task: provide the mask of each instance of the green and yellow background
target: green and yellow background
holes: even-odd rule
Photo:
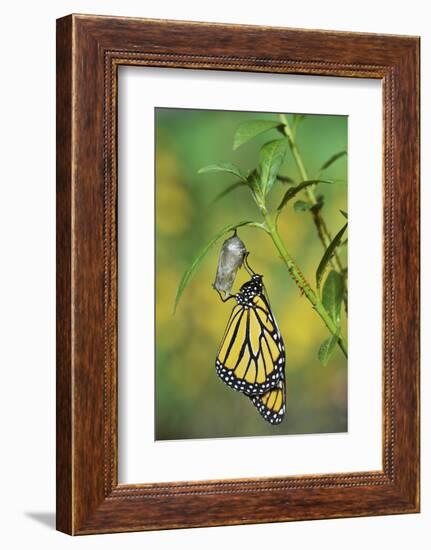
[[[215,371],[215,356],[234,302],[223,303],[212,288],[217,266],[218,254],[224,238],[211,250],[185,290],[174,316],[173,309],[177,288],[182,275],[205,244],[225,225],[243,220],[260,220],[260,215],[247,188],[239,189],[214,203],[214,198],[236,179],[226,174],[197,174],[199,169],[213,162],[232,162],[240,166],[245,173],[257,166],[260,147],[270,139],[281,138],[276,129],[257,137],[234,152],[232,146],[234,133],[239,124],[248,120],[277,118],[276,114],[223,111],[157,108],[155,112],[156,134],[156,385],[155,436],[156,440],[242,436],[347,432],[347,362],[338,348],[327,366],[322,366],[317,357],[318,346],[329,336],[326,328],[291,279],[272,242],[264,232],[255,228],[241,228],[237,231],[250,253],[250,263],[257,272],[263,274],[272,307],[286,346],[287,413],[281,425],[272,426],[263,420],[247,397],[231,389],[219,380]],[[338,152],[347,149],[347,116],[306,115],[297,130],[297,140],[310,177],[314,176],[325,161]],[[279,217],[279,230],[288,250],[297,262],[308,282],[314,287],[315,272],[323,253],[310,212],[294,212],[292,201]],[[344,219],[338,210],[347,210],[347,185],[320,183],[315,192],[326,197],[322,213],[333,236],[342,227]],[[347,157],[342,157],[330,167],[325,177],[347,181]],[[300,181],[294,161],[289,151],[280,173]],[[276,206],[287,188],[277,182],[269,197],[269,206]],[[233,290],[237,291],[247,277],[243,269],[239,273]],[[346,245],[341,253],[346,263]],[[346,319],[343,330],[346,335]]]

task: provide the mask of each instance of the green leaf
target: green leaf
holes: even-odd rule
[[[231,163],[213,163],[202,168],[198,170],[198,174],[208,173],[213,172],[221,172],[233,174],[245,182],[247,181],[245,177],[241,172],[240,168],[235,165]]]
[[[337,331],[337,334],[330,337],[323,342],[320,347],[318,353],[318,357],[323,366],[327,365],[334,351],[336,346],[339,339],[339,334]]]
[[[336,161],[347,154],[346,150],[339,152],[330,157],[321,167],[319,171],[319,173],[323,172],[325,170],[330,166]]]
[[[217,202],[221,199],[223,198],[230,193],[238,188],[244,187],[248,187],[247,186],[243,181],[239,181],[232,184],[226,188],[218,194],[216,196],[211,202],[211,204],[213,204]]]
[[[255,169],[248,175],[247,180],[248,184],[255,194],[259,194],[261,190],[260,176],[259,175],[256,169]]]
[[[281,182],[283,184],[294,184],[295,182],[295,180],[289,177],[289,176],[277,175],[277,180]]]
[[[302,212],[310,210],[312,207],[312,205],[305,201],[299,200],[294,203],[294,211],[297,212]]]
[[[287,190],[284,196],[277,209],[279,213],[289,201],[296,196],[297,192],[298,193],[307,187],[313,185],[320,183],[332,183],[326,180],[315,179],[317,180],[307,180],[302,182],[296,186],[291,188]],[[298,210],[294,207],[296,211],[304,211],[299,205]],[[307,203],[307,208],[304,209],[309,210],[312,206]],[[301,203],[304,203],[304,201],[297,201]]]
[[[333,179],[331,180],[326,180],[326,183],[336,185],[347,186],[347,181],[342,179]]]
[[[185,272],[182,277],[177,290],[174,306],[174,315],[180,299],[186,287],[194,273],[197,271],[204,258],[219,239],[226,233],[242,226],[252,226],[262,228],[262,225],[253,221],[242,221],[242,222],[231,224],[226,226],[211,239],[195,258],[189,268]]]
[[[340,210],[340,213],[347,219],[348,219],[348,215],[347,212],[346,212],[342,210]]]
[[[337,325],[339,326],[341,306],[344,294],[344,282],[341,274],[334,270],[331,270],[326,279],[322,291],[322,303],[326,310]]]
[[[261,148],[259,163],[260,173],[262,192],[264,196],[268,193],[276,180],[277,174],[283,163],[287,151],[288,145],[286,139],[281,139],[279,140],[274,140],[267,143]]]
[[[332,241],[325,252],[321,260],[316,272],[316,285],[319,290],[320,287],[320,283],[326,268],[334,253],[337,247],[340,243],[344,233],[347,227],[347,222],[343,227],[337,234]]]
[[[251,120],[243,123],[238,127],[234,136],[234,140],[233,149],[236,149],[253,138],[271,129],[276,128],[280,126],[280,122],[276,121],[264,120]]]

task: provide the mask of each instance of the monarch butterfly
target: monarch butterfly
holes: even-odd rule
[[[216,358],[216,370],[218,375],[224,383],[250,397],[253,403],[265,419],[272,423],[279,423],[283,419],[285,406],[285,383],[284,379],[285,357],[284,343],[267,299],[261,275],[255,274],[245,260],[246,269],[251,273],[251,279],[244,283],[237,294],[223,300],[235,298],[237,303],[233,309]]]

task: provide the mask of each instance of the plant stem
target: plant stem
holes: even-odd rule
[[[268,214],[264,213],[263,214],[267,231],[271,238],[293,279],[302,292],[311,303],[315,310],[322,319],[332,335],[337,335],[337,326],[327,312],[319,299],[308,283],[295,262],[288,252],[279,234],[275,224]],[[338,335],[338,344],[347,359],[347,346],[342,337]]]
[[[312,214],[314,223],[320,240],[325,250],[327,249],[331,242],[332,238],[324,219],[321,214],[315,194],[312,186],[305,189],[308,200],[313,207],[309,210]],[[286,136],[300,175],[303,181],[308,181],[309,177],[296,142],[294,135],[286,115],[281,114],[280,119],[283,124],[283,132]],[[347,279],[346,273],[337,250],[336,249],[334,255],[330,262],[333,268],[339,272],[343,280],[345,289],[343,300],[346,314],[348,310]]]
[[[301,177],[303,181],[307,181],[310,179],[304,164],[290,125],[286,115],[280,115],[280,119],[283,124],[283,131],[286,136]],[[321,214],[316,208],[312,208],[311,210],[318,235],[325,250],[327,249],[332,240],[332,238],[325,222]],[[317,207],[318,203],[312,186],[305,189],[308,200],[313,207]],[[345,280],[343,268],[338,252],[335,252],[334,256],[336,267]]]

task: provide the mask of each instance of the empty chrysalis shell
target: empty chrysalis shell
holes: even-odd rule
[[[238,270],[242,265],[247,251],[245,245],[236,234],[225,241],[224,242],[220,251],[216,278],[213,287],[220,292],[224,292],[225,296],[229,296]]]

